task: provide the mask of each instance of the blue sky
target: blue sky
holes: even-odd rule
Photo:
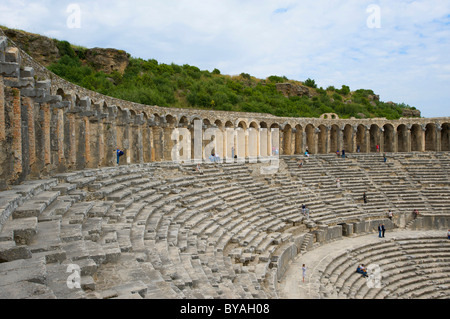
[[[259,78],[277,75],[301,81],[311,77],[321,87],[348,85],[353,90],[362,88],[371,89],[384,101],[402,102],[418,108],[424,117],[450,116],[450,1],[423,0],[411,1],[318,0],[314,1],[273,0],[269,1],[243,0],[213,0],[81,1],[63,1],[45,0],[37,1],[3,0],[0,4],[0,24],[48,36],[90,48],[97,47],[123,49],[133,56],[145,59],[155,59],[162,63],[190,64],[205,70],[219,69],[222,74],[236,75],[244,72]]]

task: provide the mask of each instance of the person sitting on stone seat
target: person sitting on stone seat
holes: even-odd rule
[[[364,265],[363,263],[362,265],[358,265],[356,272],[362,274],[364,278],[365,277],[368,277],[367,272],[367,270],[365,266]]]
[[[362,273],[362,266],[360,265],[358,265],[356,272],[358,273]]]

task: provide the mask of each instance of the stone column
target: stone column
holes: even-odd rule
[[[319,128],[315,128],[314,130],[313,137],[313,145],[311,150],[311,145],[309,146],[310,148],[310,153],[315,154],[319,154],[318,142],[319,138],[320,130]]]
[[[358,147],[357,138],[357,133],[358,127],[356,126],[352,126],[352,134],[351,143],[355,153],[357,152],[357,145]],[[362,149],[359,150],[362,151]],[[360,146],[361,148],[361,145]]]
[[[151,129],[153,129],[154,155],[155,161],[162,161],[163,157],[163,147],[164,143],[163,138],[163,130],[160,126],[155,126]]]
[[[75,113],[69,113],[67,115],[69,123],[69,161],[73,166],[76,162],[76,149],[77,151],[76,144],[76,124]]]
[[[134,161],[137,163],[144,163],[144,152],[143,135],[143,131],[144,119],[143,114],[138,114],[136,117],[135,121],[136,125],[136,143],[135,147],[137,147],[137,152],[136,150],[137,159]]]
[[[325,154],[329,154],[330,152],[330,147],[331,135],[330,137],[331,131],[331,127],[329,126],[325,126],[326,130],[325,135],[325,144],[324,151],[325,149]]]
[[[3,78],[4,77],[0,76],[0,142],[5,140],[6,136],[5,119],[5,102],[4,83]]]
[[[344,131],[345,127],[341,128],[339,128],[337,132],[337,148],[340,150],[344,149]],[[350,153],[354,151],[353,149],[349,149],[345,151]]]
[[[134,159],[134,157],[132,154],[134,145],[133,140],[133,136],[132,132],[133,132],[129,117],[125,127],[126,135],[125,139],[126,139],[127,150],[126,153],[126,158],[127,164],[131,164]]]
[[[142,128],[142,133],[143,153],[143,163],[147,163],[151,161],[151,159],[150,138],[148,121],[144,117],[144,122]]]
[[[302,130],[302,141],[301,154],[304,154],[306,151],[307,141],[307,137],[306,128],[305,126],[305,131]]]
[[[116,165],[117,161],[117,152],[116,154],[117,147],[121,147],[118,142],[117,132],[117,128],[118,110],[117,106],[108,107],[108,114],[105,121],[104,125],[106,126],[106,147],[105,151],[106,165],[108,166],[112,166]]]
[[[296,151],[296,134],[297,130],[294,126],[294,128],[292,128],[291,138],[290,149],[291,150],[290,155],[295,155]]]
[[[102,120],[98,122],[98,135],[99,133],[98,140],[98,165],[101,167],[105,166],[105,128],[103,118]]]
[[[394,128],[393,131],[393,151],[396,153],[398,153],[398,133],[396,128]]]
[[[154,139],[154,130],[152,124],[151,124],[148,126],[149,130],[149,138],[150,156],[150,161],[152,162],[156,161],[156,157]]]
[[[42,103],[41,107],[43,114],[43,120],[42,124],[43,132],[43,138],[44,160],[44,164],[47,165],[51,164],[51,141],[50,139],[51,135],[50,131],[51,119],[50,107],[48,103]]]
[[[12,129],[13,137],[12,148],[14,159],[14,178],[21,173],[23,168],[22,165],[22,140],[21,105],[21,98],[19,89],[14,88],[12,89],[13,97],[13,114]]]
[[[385,131],[383,127],[380,127],[380,131],[378,139],[379,140],[380,152],[381,153],[383,153],[385,148],[384,147],[384,131]]]
[[[407,125],[406,137],[407,143],[407,152],[411,152],[412,147],[411,146],[412,141],[411,140],[411,131],[412,125]]]
[[[28,150],[29,148],[29,162],[30,166],[31,166],[36,163],[36,137],[35,133],[34,112],[34,103],[32,99],[28,97],[23,97],[22,102],[25,106],[27,110],[28,126],[28,135],[29,145]]]
[[[442,151],[442,141],[441,137],[442,127],[440,123],[436,123],[436,145],[435,150],[439,152]]]
[[[370,153],[371,151],[370,134],[370,127],[365,126],[364,135],[365,144],[365,148],[364,152],[366,153]]]
[[[64,143],[64,112],[62,108],[58,108],[60,109],[57,109],[57,127],[56,132],[57,138],[58,158],[58,160],[59,164],[64,164],[65,160]]]
[[[85,159],[85,165],[88,167],[92,159],[91,158],[91,147],[90,143],[91,137],[91,125],[88,117],[83,117],[84,127],[85,133],[84,137],[85,137],[84,141],[85,145],[85,151],[84,155]]]
[[[420,125],[420,146],[419,151],[421,152],[425,152],[426,138],[425,131],[426,133],[426,126],[424,125]]]

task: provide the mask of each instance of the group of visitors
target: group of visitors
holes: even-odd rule
[[[356,272],[362,274],[364,278],[365,277],[368,277],[367,270],[367,269],[364,264],[360,264],[362,265],[358,265]]]
[[[218,154],[212,153],[211,154],[209,157],[209,160],[212,162],[218,162],[218,163],[220,162],[220,158]]]
[[[386,229],[384,224],[379,224],[378,229],[379,234],[379,238],[383,238],[385,237],[385,233]]]

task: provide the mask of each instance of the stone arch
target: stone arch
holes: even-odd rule
[[[234,124],[230,121],[226,121],[225,126],[225,128],[234,128]]]
[[[237,122],[237,127],[239,128],[243,128],[241,129],[247,130],[248,126],[246,122],[247,121],[240,120],[242,121]]]
[[[292,128],[290,124],[285,124],[283,129],[282,140],[283,154],[286,155],[292,155],[292,146],[291,148],[292,140]]]
[[[198,120],[202,121],[201,117],[198,115],[195,114],[193,115],[189,118],[189,123],[193,125],[194,125],[194,121],[197,120]]]
[[[328,131],[329,131],[328,127],[323,124],[322,124],[318,126],[319,131],[318,134],[317,153],[322,154],[326,154],[328,151]]]
[[[56,94],[57,95],[61,96],[64,101],[65,98],[65,94],[63,89],[62,88],[58,88]]]
[[[163,159],[163,153],[165,142],[164,144],[163,135],[163,130],[162,126],[163,122],[163,117],[161,117],[158,113],[154,113],[151,117],[152,134],[153,138],[152,159],[155,161],[162,161]]]
[[[187,116],[181,116],[181,117],[178,123],[178,127],[185,128],[187,128],[189,124],[189,120],[188,120]]]
[[[268,128],[268,126],[266,122],[265,121],[261,121],[260,124],[260,128]]]
[[[395,132],[394,128],[392,124],[386,124],[383,126],[384,130],[384,141],[383,139],[384,151],[387,152],[394,152],[395,150]]]
[[[354,151],[353,138],[353,130],[354,132],[352,125],[348,124],[346,125],[345,126],[343,132],[343,144],[344,144],[342,148],[348,152],[350,152],[349,153]]]
[[[211,123],[209,119],[205,118],[205,120],[204,118],[202,124],[207,127],[210,127],[211,125]]]
[[[330,144],[329,151],[331,152],[335,152],[340,149],[342,148],[340,144],[340,138],[341,130],[338,125],[335,124],[331,126],[330,135]]]
[[[224,125],[221,120],[218,119],[214,121],[214,125],[218,128],[222,130],[223,130]]]
[[[358,124],[356,135],[356,143],[360,148],[361,152],[368,152],[368,146],[366,140],[367,129],[366,128],[364,125],[360,124],[359,126]]]
[[[425,130],[425,151],[437,151],[437,125],[433,123],[430,123],[426,125]]]
[[[166,123],[172,126],[174,126],[175,125],[177,121],[176,116],[170,115],[172,114],[167,114],[165,117],[165,119]]]
[[[441,150],[444,151],[450,151],[450,123],[443,123],[441,126],[441,133],[440,131],[441,137]]]
[[[414,124],[411,128],[411,151],[422,151],[423,146],[423,138],[424,133],[422,129],[422,126],[418,124]]]
[[[298,123],[295,127],[295,145],[294,154],[302,154],[303,150],[303,127],[299,124]]]
[[[407,152],[409,151],[408,142],[408,137],[409,131],[406,125],[404,124],[402,124],[397,127],[397,138],[398,152]]]
[[[320,118],[321,119],[339,119],[339,116],[335,113],[325,113],[321,115]]]
[[[259,129],[259,126],[257,122],[255,121],[251,121],[249,127],[251,127],[257,130]]]
[[[281,129],[279,124],[275,122],[276,123],[272,123],[270,127],[270,129],[275,128]]]
[[[315,154],[316,152],[316,129],[313,124],[308,124],[305,129],[306,137],[306,143],[305,150],[309,150],[307,151],[311,154]]]
[[[375,153],[376,151],[377,153],[377,144],[380,148],[381,147],[380,138],[380,129],[378,125],[374,124],[373,123],[370,127],[369,131],[370,137],[369,148],[369,152]]]
[[[143,161],[146,163],[151,162],[152,160],[151,152],[152,148],[152,139],[151,128],[149,125],[149,118],[147,114],[148,113],[143,112],[143,121],[144,123],[142,131],[143,151]]]

